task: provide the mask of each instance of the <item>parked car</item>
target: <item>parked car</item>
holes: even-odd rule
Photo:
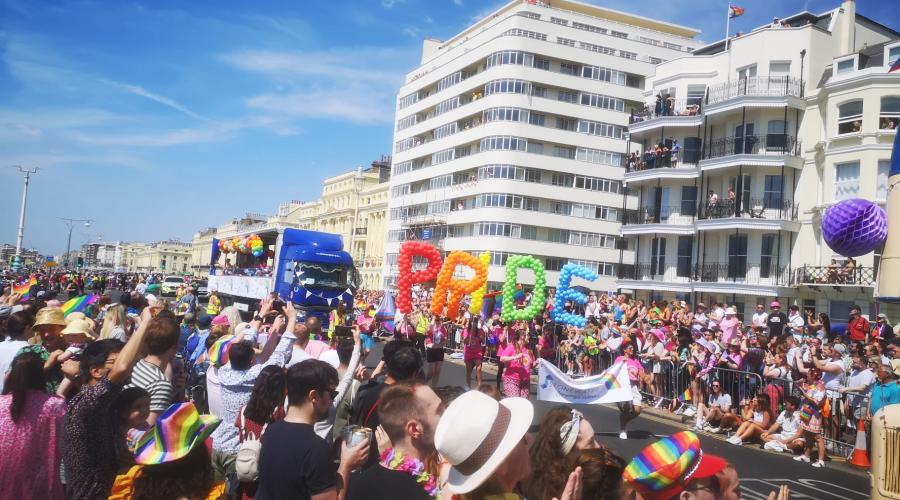
[[[160,294],[163,296],[175,296],[178,288],[185,285],[184,279],[179,276],[168,276],[163,279],[161,285]]]
[[[193,283],[197,290],[196,295],[199,298],[208,298],[209,294],[208,281],[206,280],[201,280]]]

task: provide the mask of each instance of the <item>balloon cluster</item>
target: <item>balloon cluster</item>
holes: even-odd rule
[[[501,319],[506,322],[532,319],[540,313],[545,301],[546,278],[543,263],[539,260],[529,255],[513,255],[507,258],[506,267],[506,277],[503,288],[503,294],[504,298],[501,310]],[[516,293],[517,270],[521,267],[532,269],[535,275],[533,296],[529,305],[523,309],[516,309],[514,300],[510,300]]]
[[[447,257],[438,275],[431,306],[432,313],[438,315],[442,314],[445,304],[447,308],[447,316],[453,318],[458,316],[460,303],[464,295],[481,290],[486,286],[487,278],[487,267],[481,259],[463,251],[453,251]],[[468,266],[476,272],[472,280],[457,280],[452,278],[457,265]],[[449,301],[447,297],[449,291]]]
[[[487,281],[486,276],[482,287],[472,292],[470,310],[469,309],[470,314],[475,315],[482,313],[484,296],[487,292]],[[485,251],[480,254],[479,259],[484,264],[485,270],[489,266],[491,258],[490,251]]]
[[[558,324],[568,324],[573,325],[579,328],[583,328],[586,324],[586,318],[582,316],[565,311],[564,307],[567,300],[573,303],[583,304],[588,301],[584,294],[574,289],[570,288],[571,278],[575,276],[591,281],[598,279],[598,274],[591,270],[577,264],[571,263],[567,263],[561,270],[559,275],[558,286],[554,301],[552,313],[553,320]]]
[[[821,225],[823,236],[826,243],[831,249],[842,256],[855,257],[869,253],[879,248],[884,242],[887,237],[887,216],[885,210],[873,202],[862,199],[848,199],[831,206],[824,214]]]
[[[236,236],[232,238],[228,239],[219,240],[218,245],[221,252],[226,254],[231,253],[251,254],[255,257],[260,258],[267,254],[270,257],[274,256],[274,252],[270,250],[267,253],[262,240],[257,234],[253,234],[247,237],[242,237]]]
[[[411,289],[413,284],[427,282],[437,277],[441,267],[441,255],[435,247],[426,243],[415,241],[407,241],[402,244],[399,251],[398,260],[399,271],[398,276],[398,292],[396,302],[396,307],[401,313],[406,314],[412,312],[412,304]],[[428,262],[427,267],[423,270],[412,272],[412,256],[418,256],[426,258]]]

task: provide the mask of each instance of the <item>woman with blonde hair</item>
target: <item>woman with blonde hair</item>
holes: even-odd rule
[[[120,304],[112,304],[107,309],[104,316],[103,325],[99,337],[101,340],[110,339],[116,339],[126,343],[128,339],[127,328],[127,318],[124,306]]]

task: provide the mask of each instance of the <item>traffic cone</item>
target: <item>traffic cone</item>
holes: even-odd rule
[[[849,460],[849,463],[858,467],[868,469],[871,467],[866,446],[866,436],[865,425],[862,419],[860,419],[857,428],[856,444]]]

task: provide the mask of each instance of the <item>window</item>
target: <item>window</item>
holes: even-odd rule
[[[586,162],[616,166],[622,166],[622,154],[617,153],[586,148],[577,148],[575,158],[577,160]]]
[[[555,24],[564,25],[568,25],[569,21],[567,20],[551,16],[550,21]]]
[[[417,115],[414,114],[400,119],[397,123],[397,131],[402,130],[416,124],[417,122]]]
[[[875,201],[886,201],[888,189],[888,179],[890,167],[890,160],[879,160],[877,168],[875,192]]]
[[[695,85],[687,85],[687,99],[686,104],[690,106],[691,105],[702,105],[702,102],[706,93],[706,86],[702,84]]]
[[[558,92],[558,100],[563,102],[574,103],[578,102],[578,91],[571,91],[560,89]]]
[[[452,122],[439,127],[434,130],[433,135],[434,139],[440,139],[456,133],[457,131],[457,122]]]
[[[779,152],[785,152],[787,145],[787,141],[786,132],[787,122],[783,120],[769,120],[767,126],[766,147],[766,151]]]
[[[650,274],[654,276],[659,275],[663,275],[665,272],[665,264],[666,238],[651,238],[651,253]]]
[[[580,48],[591,51],[609,55],[616,55],[616,50],[612,48],[604,46],[598,45],[593,44],[585,42],[579,42]]]
[[[886,59],[886,64],[888,68],[892,67],[900,58],[900,45],[888,49],[888,53]]]
[[[849,163],[841,164],[836,165],[835,180],[835,189],[834,202],[857,197],[859,193],[859,162],[853,162]]]
[[[651,56],[649,58],[649,62],[652,64],[656,65],[660,64],[665,61],[663,59]]]
[[[445,175],[431,178],[429,181],[428,188],[430,190],[444,188],[452,185],[452,174],[447,174]]]
[[[527,140],[524,138],[509,136],[490,136],[484,138],[481,140],[479,149],[480,151],[501,150],[508,150],[525,151],[527,147]]]
[[[574,183],[574,175],[569,174],[552,173],[551,184],[555,186],[572,187]]]
[[[557,37],[557,43],[563,45],[573,47],[575,46],[575,40],[565,38],[561,37]]]
[[[508,36],[518,36],[540,40],[546,40],[546,35],[542,33],[522,29],[518,28],[513,28],[504,33],[504,34]]]
[[[760,278],[768,278],[778,274],[773,267],[774,261],[774,252],[777,239],[777,234],[763,234],[761,239],[760,262]]]
[[[457,108],[460,104],[460,96],[456,96],[439,103],[435,106],[434,117],[444,113]]]
[[[489,95],[497,93],[512,93],[529,94],[531,87],[530,82],[519,80],[505,79],[503,80],[495,80],[485,84],[485,95]]]
[[[769,64],[769,73],[770,77],[785,77],[789,76],[790,72],[790,68],[791,64],[790,61],[771,61]]]
[[[541,15],[533,12],[524,11],[522,11],[518,13],[518,15],[529,18],[534,19],[540,19]]]
[[[728,257],[728,278],[733,279],[745,279],[747,270],[747,235],[739,234],[729,234]]]
[[[574,159],[576,152],[574,147],[555,145],[554,147],[553,156],[563,158],[570,159]]]
[[[780,175],[766,175],[764,179],[764,207],[767,209],[778,209],[782,208],[783,202],[782,198],[784,178]]]
[[[855,69],[855,57],[850,58],[842,60],[843,61],[838,61],[835,67],[835,75],[847,73]]]
[[[526,52],[509,50],[511,51],[501,51],[492,53],[487,57],[486,64],[486,68],[490,68],[494,66],[509,64],[532,66],[534,65],[534,55]]]
[[[549,257],[545,259],[545,271],[560,271],[567,262],[567,260],[563,258],[551,258]]]
[[[486,109],[483,113],[483,118],[484,122],[501,121],[529,121],[529,111],[521,108],[502,107],[500,108],[492,108]]]
[[[845,103],[838,106],[838,134],[859,133],[862,127],[863,105],[863,100],[858,100]]]
[[[531,94],[532,96],[545,98],[547,95],[547,88],[542,86],[536,85],[532,85],[532,89]]]
[[[636,60],[638,54],[636,53],[631,52],[622,50],[619,50],[619,56],[628,59]]]
[[[581,93],[580,103],[583,105],[624,112],[624,100],[603,95],[588,93]]]
[[[685,165],[693,165],[698,163],[700,159],[700,155],[702,147],[702,140],[698,137],[685,137],[684,142],[681,163]]]
[[[831,300],[829,303],[829,316],[832,322],[840,322],[845,323],[849,321],[849,311],[855,304],[854,302],[846,301]]]
[[[677,242],[677,268],[676,273],[678,277],[691,277],[691,267],[693,244],[693,236],[679,236]]]
[[[698,190],[697,186],[682,186],[681,191],[681,215],[686,216],[690,216],[692,217],[696,215],[697,201],[697,194]]]
[[[751,78],[755,77],[757,74],[757,65],[751,65],[737,70],[738,78],[739,80]]]
[[[405,96],[399,99],[398,108],[402,109],[411,105],[417,102],[419,97],[418,91],[413,93]]]
[[[624,137],[624,128],[619,126],[614,125],[601,122],[597,122],[586,120],[579,120],[578,125],[578,131],[586,134],[621,139]]]
[[[551,69],[549,68],[550,64],[549,60],[541,58],[535,58],[534,60],[534,64],[533,66],[538,69],[547,70]]]
[[[615,37],[628,39],[628,34],[623,32],[613,30],[613,31],[610,32],[610,35]]]
[[[896,130],[900,124],[900,97],[895,96],[881,97],[881,103],[879,125],[879,129],[886,130]]]
[[[451,148],[445,150],[439,151],[432,154],[431,163],[432,165],[436,165],[442,163],[453,160],[455,157],[455,148]]]
[[[560,62],[560,72],[564,74],[574,75],[578,75],[580,72],[580,66],[574,63]]]
[[[572,27],[583,30],[588,31],[605,34],[609,31],[607,29],[595,26],[573,21],[572,23]]]
[[[539,143],[531,141],[533,142],[528,142],[526,150],[527,152],[535,154],[544,154],[543,145],[542,143]]]
[[[456,84],[462,81],[463,75],[461,71],[458,71],[447,76],[438,81],[437,86],[437,91],[439,92]]]
[[[489,179],[525,180],[525,169],[521,167],[506,165],[487,165],[479,168],[478,173],[478,179],[482,180]]]
[[[545,115],[538,113],[531,113],[529,117],[529,123],[533,125],[544,126],[545,122]]]
[[[537,183],[541,183],[541,171],[534,169],[525,169],[525,178],[526,182]]]
[[[675,50],[682,50],[682,46],[680,45],[669,42],[664,42],[663,45],[664,47]]]
[[[571,131],[575,131],[577,126],[576,119],[563,117],[558,116],[556,119],[556,128],[559,129]]]
[[[519,238],[521,233],[521,226],[513,224],[503,223],[476,223],[474,234],[477,236],[501,236]]]
[[[613,83],[620,85],[626,85],[627,74],[623,72],[602,67],[585,65],[587,66],[582,66],[581,77]]]

